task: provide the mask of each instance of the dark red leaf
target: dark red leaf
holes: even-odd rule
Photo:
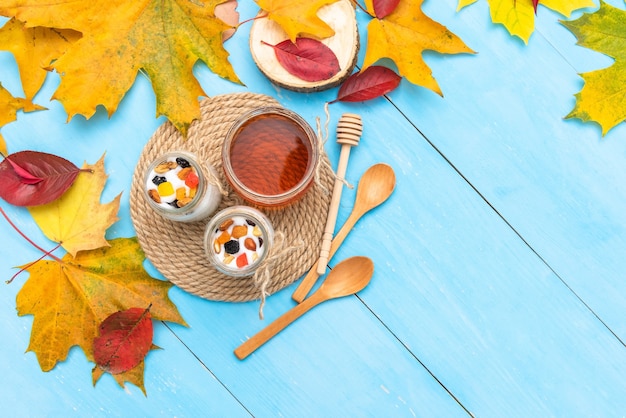
[[[400,76],[390,69],[382,66],[372,66],[361,72],[354,73],[343,83],[339,89],[337,98],[330,103],[339,101],[344,102],[356,102],[369,100],[383,95],[395,89],[399,84],[401,80]]]
[[[540,0],[532,0],[532,2],[535,14],[537,14],[537,8]],[[516,6],[516,0],[514,0],[514,6]]]
[[[373,6],[375,15],[378,19],[382,19],[393,12],[399,4],[400,0],[373,0]]]
[[[124,311],[119,311],[106,318],[99,327],[99,336],[94,339],[94,358],[97,366],[113,375],[129,371],[141,363],[152,346],[153,328],[149,309],[137,308],[131,308]]]
[[[39,177],[33,175],[13,161],[12,159],[6,158],[6,159],[12,167],[15,172],[20,179],[21,182],[25,184],[36,184],[44,180]]]
[[[289,73],[303,80],[311,82],[315,82],[329,79],[340,71],[340,66],[337,58],[334,52],[327,46],[318,40],[307,38],[296,38],[295,44],[288,40],[283,41],[276,45],[263,42],[264,44],[274,48],[277,60]]]
[[[71,162],[63,158],[50,154],[32,151],[22,151],[7,156],[0,164],[0,197],[9,203],[18,206],[34,206],[48,203],[60,197],[72,184],[81,170]]]

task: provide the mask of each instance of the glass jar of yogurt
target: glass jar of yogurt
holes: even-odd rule
[[[150,207],[163,217],[174,221],[185,222],[195,222],[209,217],[217,208],[221,200],[221,193],[215,182],[217,178],[216,172],[212,166],[200,162],[194,154],[186,151],[171,151],[156,159],[147,168],[144,180],[144,188],[145,196]]]
[[[227,275],[238,277],[251,276],[267,257],[273,244],[274,230],[268,218],[259,210],[246,206],[233,206],[224,209],[216,214],[207,225],[205,232],[204,246],[206,255],[213,266],[219,271]]]

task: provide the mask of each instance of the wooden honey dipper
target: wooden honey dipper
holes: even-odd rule
[[[358,145],[362,132],[362,121],[360,115],[349,113],[344,113],[338,122],[337,129],[337,143],[342,145],[336,173],[332,196],[324,232],[322,238],[322,243],[319,260],[317,266],[317,272],[320,276],[325,273],[329,257],[331,244],[335,227],[345,176],[351,148]]]

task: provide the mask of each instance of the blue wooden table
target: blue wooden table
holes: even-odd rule
[[[164,349],[151,352],[146,360],[145,383],[147,397],[133,384],[122,390],[108,374],[92,387],[91,365],[79,349],[72,349],[67,360],[48,373],[41,372],[34,353],[27,351],[33,317],[17,317],[14,298],[28,275],[23,274],[0,291],[0,363],[2,416],[12,417],[69,416],[361,417],[618,417],[626,414],[626,127],[622,123],[602,138],[598,125],[563,119],[574,106],[574,95],[584,84],[578,74],[611,65],[611,59],[577,45],[574,36],[557,21],[562,17],[540,6],[536,30],[527,46],[490,21],[486,0],[456,13],[457,0],[429,0],[423,7],[425,13],[460,36],[478,55],[424,55],[443,91],[444,97],[405,82],[388,97],[361,104],[332,104],[331,127],[343,112],[360,113],[365,123],[361,144],[352,151],[347,177],[353,184],[372,163],[385,162],[395,169],[398,184],[391,198],[360,221],[330,264],[358,254],[372,258],[376,270],[370,285],[357,295],[318,306],[244,361],[237,360],[232,350],[294,305],[291,296],[298,282],[267,298],[264,321],[257,319],[258,302],[234,303],[208,301],[173,287],[169,294],[190,327],[156,323],[155,344]],[[59,154],[78,164],[95,162],[105,152],[109,179],[101,200],[106,203],[122,191],[120,219],[108,232],[107,238],[135,236],[128,206],[132,175],[143,146],[164,119],[154,119],[155,103],[149,82],[141,75],[110,120],[102,109],[89,121],[77,116],[68,123],[62,105],[49,99],[59,83],[53,74],[36,99],[50,110],[22,115],[1,129],[11,152],[29,149]],[[200,65],[196,73],[208,95],[248,92],[268,94],[312,123],[323,115],[323,103],[336,98],[336,89],[313,94],[296,93],[273,86],[255,67],[247,46],[247,24],[227,44],[234,67],[246,87],[223,81]],[[5,281],[15,273],[15,267],[41,256],[2,219],[0,223],[0,275]],[[0,204],[21,230],[40,244],[48,242],[25,209]],[[16,96],[21,94],[16,65],[10,53],[0,52],[0,82]],[[345,188],[337,222],[343,223],[351,209],[356,191]],[[240,1],[242,19],[254,16],[257,7],[250,1]],[[340,150],[332,138],[325,147],[335,165]],[[368,21],[360,10],[357,14],[362,31]],[[625,9],[623,1],[609,0],[612,5]],[[152,276],[163,277],[148,264]]]

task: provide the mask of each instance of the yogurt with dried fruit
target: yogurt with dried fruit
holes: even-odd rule
[[[165,154],[151,163],[146,173],[145,180],[145,187],[146,197],[150,206],[163,217],[176,221],[185,222],[192,222],[204,219],[215,212],[221,200],[221,195],[218,187],[208,181],[207,174],[211,173],[213,178],[217,178],[213,167],[201,165],[193,154],[182,151]]]
[[[210,261],[219,271],[232,276],[245,276],[253,274],[257,267],[266,257],[272,244],[273,236],[273,229],[265,215],[256,209],[245,206],[234,206],[225,209],[215,215],[207,226],[205,233],[205,251]]]

